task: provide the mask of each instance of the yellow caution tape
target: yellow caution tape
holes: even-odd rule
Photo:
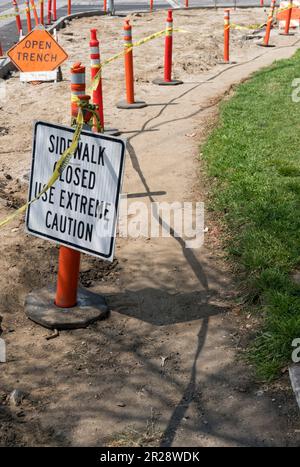
[[[244,30],[248,30],[262,29],[265,25],[266,23],[259,24],[255,24],[249,25],[244,26],[232,23],[230,25],[223,29],[231,29]],[[275,17],[277,13],[280,12],[288,10],[292,8],[296,8],[295,5],[291,4],[288,5],[290,6],[283,8],[276,8],[275,11]],[[269,15],[266,21],[270,20],[269,19],[270,13]],[[274,16],[273,14],[272,17]]]
[[[281,9],[276,9],[275,7],[273,11],[272,12],[272,7],[265,22],[261,24],[255,24],[245,25],[240,25],[232,23],[223,28],[226,30],[228,29],[247,30],[254,30],[261,29],[267,24],[265,23],[269,21],[269,18],[272,14],[272,19],[275,13],[276,16],[277,11],[282,11],[287,10],[294,7],[294,5],[290,3],[289,6]]]
[[[297,6],[291,3],[286,7],[278,8],[276,8],[277,12],[280,12],[288,10],[294,8],[298,8]]]
[[[30,6],[30,5],[23,10],[19,10],[17,14],[16,12],[3,15],[0,15],[0,20],[2,19],[6,19],[12,17],[20,16],[24,14],[29,10],[33,10],[32,11],[37,9],[37,6],[43,3],[44,3],[44,0],[40,0],[36,3],[39,4],[36,6]]]
[[[132,45],[128,47],[124,48],[124,50],[105,60],[100,64],[99,70],[95,76],[90,84],[86,93],[89,94],[97,89],[101,75],[101,71],[104,66],[122,57],[126,54],[130,52],[134,47],[140,46],[146,43],[163,35],[170,30],[174,32],[188,33],[188,31],[178,28],[168,28],[148,36],[136,42],[132,43]]]
[[[163,35],[168,31],[179,32],[184,33],[188,33],[188,31],[178,28],[168,28],[148,36],[125,47],[124,50],[101,62],[101,64],[96,66],[99,70],[95,76],[92,80],[89,86],[86,91],[86,94],[90,94],[97,89],[101,76],[102,68],[106,65],[122,57],[126,54],[130,52],[134,47],[140,46],[146,43]],[[72,102],[77,102],[80,100],[76,96],[72,96]]]
[[[79,144],[80,136],[83,126],[84,122],[82,110],[83,109],[79,108],[78,116],[76,122],[76,127],[70,147],[63,153],[57,163],[54,171],[51,177],[48,181],[44,187],[36,197],[29,201],[0,222],[0,228],[4,227],[8,223],[19,215],[26,211],[29,206],[35,202],[55,183],[62,173],[68,164],[71,158],[75,152]]]
[[[224,27],[224,30],[232,29],[241,30],[253,30],[262,29],[265,25],[266,23],[259,24],[255,24],[249,25],[244,26],[232,23],[231,24]]]
[[[23,13],[25,13],[25,9],[24,11],[17,13],[13,13],[2,15],[0,15],[0,20],[2,19],[6,19],[11,17],[15,17],[22,14]]]
[[[232,23],[229,27],[232,29],[243,30],[251,30],[262,29],[260,28],[264,27],[265,23],[259,24],[255,24],[244,26]]]
[[[6,19],[12,17],[20,16],[24,14],[26,14],[27,10],[32,10],[37,9],[35,8],[30,6],[24,10],[22,10],[17,13],[16,12],[3,15],[0,15],[0,20],[2,19]]]

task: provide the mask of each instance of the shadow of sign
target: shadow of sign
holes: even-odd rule
[[[192,293],[170,293],[163,290],[152,288],[145,288],[145,289],[134,291],[127,291],[123,294],[111,294],[108,298],[111,309],[120,313],[152,324],[157,326],[161,326],[197,320],[227,312],[228,308],[225,303],[219,302],[208,303],[206,291],[196,291]]]

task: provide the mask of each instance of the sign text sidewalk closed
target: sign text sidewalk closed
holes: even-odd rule
[[[78,147],[74,155],[56,183],[37,201],[30,205],[27,212],[26,226],[28,232],[39,237],[45,238],[81,251],[110,260],[113,258],[118,207],[124,166],[125,150],[125,143],[120,139],[86,131],[82,131]],[[50,178],[61,154],[71,145],[74,129],[68,127],[41,122],[36,122],[34,132],[33,155],[29,194],[29,200],[33,199],[39,193]]]

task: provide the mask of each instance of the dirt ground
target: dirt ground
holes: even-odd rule
[[[117,238],[116,260],[111,265],[82,254],[80,283],[89,289],[106,295],[112,311],[109,319],[94,324],[87,329],[63,332],[56,339],[46,340],[50,332],[32,323],[25,317],[23,303],[29,291],[56,282],[58,246],[25,234],[23,218],[16,220],[1,230],[0,257],[0,313],[3,317],[3,337],[7,344],[8,362],[0,365],[0,445],[51,446],[71,445],[76,446],[296,446],[300,440],[300,421],[286,373],[276,385],[255,384],[251,371],[240,359],[246,340],[250,338],[255,319],[240,312],[235,285],[219,244],[218,224],[207,215],[204,247],[196,250],[186,249],[181,238]],[[106,124],[120,129],[127,140],[128,150],[123,191],[130,194],[130,201],[205,201],[210,187],[205,183],[198,159],[200,143],[216,121],[219,101],[230,92],[232,86],[275,59],[290,56],[296,50],[298,37],[274,37],[274,42],[282,47],[262,50],[245,37],[252,31],[236,30],[232,31],[232,58],[239,64],[233,68],[216,63],[222,58],[223,10],[215,11],[175,11],[175,24],[189,31],[174,36],[174,77],[184,81],[183,85],[170,88],[154,86],[152,80],[163,73],[163,39],[157,39],[135,50],[136,97],[147,101],[148,107],[134,111],[118,110],[114,104],[124,96],[123,61],[117,61],[103,69],[103,81]],[[6,97],[0,102],[0,219],[26,200],[31,159],[33,120],[39,120],[69,124],[70,86],[68,69],[73,62],[80,61],[89,66],[89,28],[98,28],[103,60],[122,49],[122,18],[96,18],[75,20],[59,34],[59,41],[69,55],[69,61],[63,68],[64,81],[56,84],[20,85],[18,72],[6,81]],[[138,39],[164,28],[166,12],[131,15],[134,39]],[[243,10],[232,12],[233,22],[240,24],[262,23],[266,17],[263,9]],[[15,407],[7,398],[15,388],[24,392],[23,402]]]

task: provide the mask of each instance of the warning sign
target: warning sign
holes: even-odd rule
[[[7,52],[7,54],[20,71],[25,72],[29,72],[50,71],[54,70],[65,61],[69,57],[66,53],[54,39],[49,32],[43,29],[34,29],[18,43]]]
[[[78,147],[70,162],[54,185],[27,209],[26,226],[28,233],[51,240],[89,254],[109,260],[113,259],[118,208],[124,166],[125,152],[125,142],[120,139],[86,131],[82,131]],[[57,162],[64,151],[71,145],[74,129],[68,127],[42,122],[36,122],[34,131],[33,153],[29,194],[29,200],[33,199],[42,189],[51,176]]]

